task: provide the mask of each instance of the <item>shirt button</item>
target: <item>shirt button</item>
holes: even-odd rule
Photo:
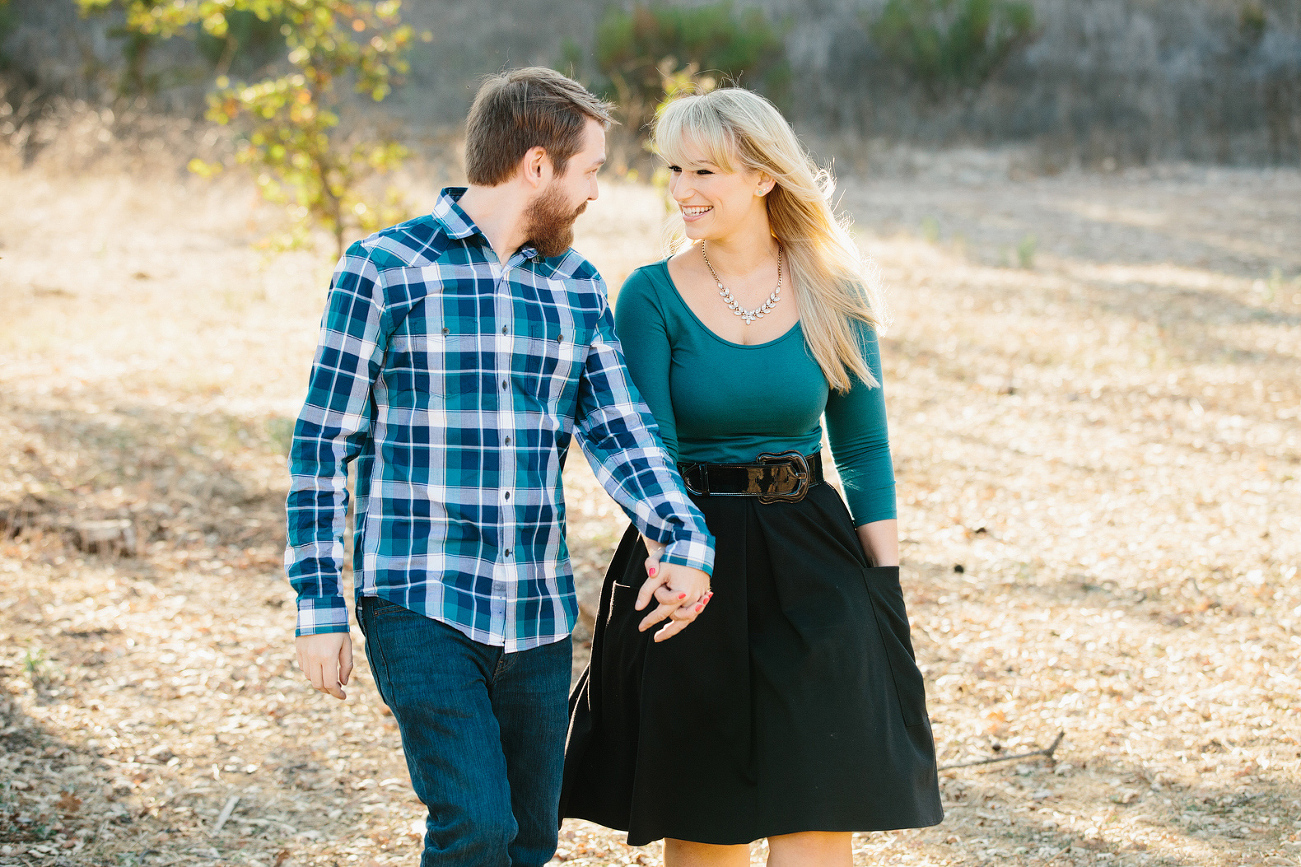
[[[504,493],[504,499],[509,501],[510,497],[510,492],[508,491]]]
[[[502,334],[508,334],[508,326],[503,326],[502,330]]]
[[[508,380],[503,380],[502,383],[502,388],[507,390],[508,386]]]
[[[506,549],[505,550],[505,556],[509,557],[512,556],[512,549],[508,548]]]
[[[507,436],[504,440],[504,444],[506,445],[510,445],[511,441],[511,437]]]
[[[442,334],[446,335],[450,333],[450,329],[446,327],[445,327],[443,328],[442,329]]]

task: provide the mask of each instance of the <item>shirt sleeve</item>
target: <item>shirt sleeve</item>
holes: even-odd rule
[[[603,304],[580,382],[575,433],[602,487],[621,506],[642,535],[666,545],[661,560],[712,572],[715,545],[702,515],[687,496],[681,478],[657,436],[655,420],[630,379],[608,304]]]
[[[825,412],[829,444],[845,491],[847,503],[856,526],[897,517],[895,483],[889,443],[883,389],[881,385],[871,387],[855,376],[849,391],[844,393],[831,390]],[[860,327],[859,339],[865,362],[878,383],[882,383],[881,363],[879,345],[874,329],[865,324]]]
[[[615,325],[632,381],[652,412],[663,444],[674,462],[678,462],[679,446],[670,389],[671,348],[666,320],[663,311],[657,303],[652,282],[640,271],[636,271],[625,281],[616,302]]]
[[[380,372],[384,350],[381,341],[383,310],[376,270],[360,246],[355,244],[344,256],[334,274],[310,376],[306,401],[296,423],[289,456],[291,482],[287,502],[287,543],[284,568],[297,596],[297,635],[348,631],[348,614],[341,587],[344,531],[348,501],[347,464],[359,455],[371,433],[373,421],[372,386]]]

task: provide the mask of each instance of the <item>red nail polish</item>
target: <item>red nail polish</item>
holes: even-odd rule
[[[649,570],[649,572],[648,573],[650,577],[654,577],[657,573],[657,569],[653,567]]]
[[[681,600],[685,599],[687,594],[685,593],[680,593],[679,595],[679,599]]]
[[[695,610],[697,613],[702,612],[705,606],[705,603],[701,602],[695,606]]]

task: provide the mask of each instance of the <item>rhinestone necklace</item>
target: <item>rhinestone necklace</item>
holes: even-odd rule
[[[779,302],[782,282],[782,247],[778,244],[777,261],[777,286],[762,305],[752,310],[741,307],[732,294],[723,284],[714,270],[705,252],[705,245],[702,241],[701,250],[704,261],[715,282],[723,300],[734,314],[742,318],[745,325],[751,324],[755,319],[762,318]]]

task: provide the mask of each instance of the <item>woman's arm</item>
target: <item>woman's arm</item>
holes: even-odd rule
[[[900,563],[893,472],[882,387],[870,387],[855,377],[849,393],[829,393],[826,411],[827,433],[859,539],[869,563],[875,566],[895,566]],[[864,326],[860,337],[865,361],[879,384],[882,378],[878,343],[873,330]]]
[[[666,320],[658,305],[654,286],[649,276],[640,270],[633,273],[625,282],[617,298],[615,310],[615,327],[632,381],[655,418],[659,436],[672,461],[676,462],[678,453],[676,427],[669,387],[671,363],[671,348]]]
[[[899,566],[899,550],[897,524],[897,518],[866,523],[855,528],[870,566]]]
[[[675,423],[670,395],[668,391],[671,354],[666,325],[662,313],[654,302],[654,289],[649,279],[642,272],[634,272],[624,284],[617,299],[615,312],[616,330],[621,342],[630,375],[656,419],[659,435],[671,457],[676,460],[677,447]],[[649,556],[645,564],[649,575],[655,576],[665,545],[642,535]]]

